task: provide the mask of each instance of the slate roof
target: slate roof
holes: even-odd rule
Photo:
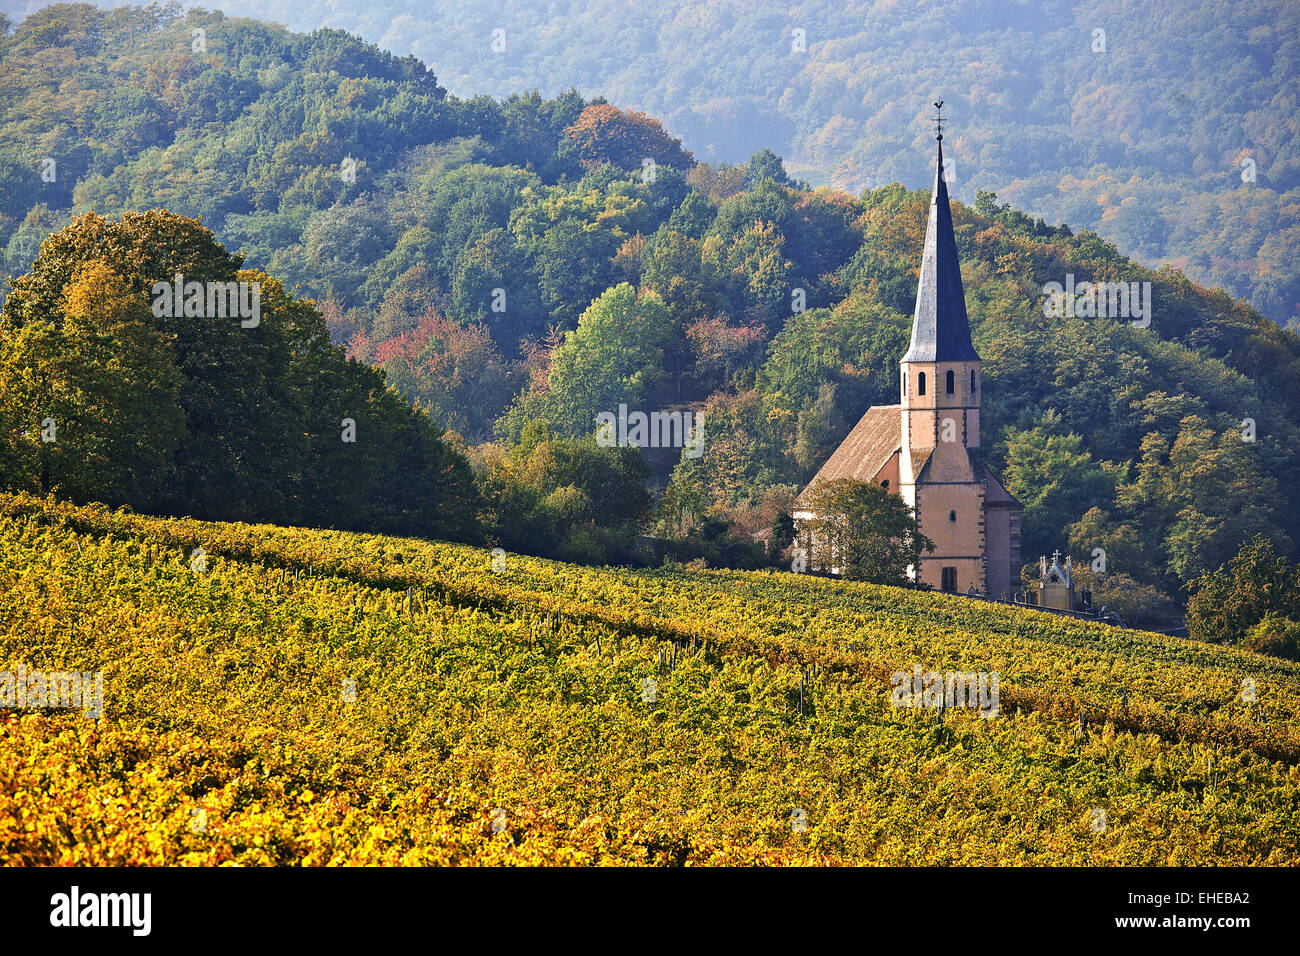
[[[980,359],[972,344],[946,183],[943,177],[942,143],[940,142],[916,301],[910,347],[901,362],[972,361]]]
[[[801,493],[800,500],[817,482],[845,478],[871,481],[901,446],[901,407],[897,405],[870,407]]]

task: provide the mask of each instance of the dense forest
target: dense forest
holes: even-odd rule
[[[212,494],[204,474],[216,441],[237,433],[246,452],[219,461],[240,490],[271,482],[285,460],[310,461],[258,502],[261,521],[284,500],[284,521],[365,527],[373,517],[341,499],[371,496],[382,527],[422,529],[473,510],[456,535],[583,561],[629,560],[638,530],[685,541],[709,562],[753,566],[767,558],[746,534],[778,526],[792,498],[869,405],[897,402],[897,365],[907,339],[929,195],[894,183],[851,193],[798,182],[773,150],[758,148],[746,163],[704,163],[654,117],[575,93],[453,97],[425,66],[331,29],[305,35],[216,13],[76,4],[42,9],[0,37],[0,236],[9,291],[0,402],[16,422],[34,423],[23,374],[51,344],[29,329],[81,338],[90,368],[101,369],[97,335],[115,335],[149,354],[152,334],[173,351],[157,375],[139,371],[122,389],[167,382],[166,396],[149,395],[177,425],[175,448],[142,425],[121,439],[175,463],[177,483],[153,488],[145,474],[117,474],[114,486],[65,484],[75,498],[166,503],[168,493]],[[1026,556],[1068,546],[1080,558],[1105,548],[1108,588],[1160,607],[1259,534],[1290,556],[1300,540],[1300,505],[1291,494],[1300,446],[1300,340],[1245,303],[1196,284],[1174,267],[1144,268],[1095,233],[1026,216],[985,189],[953,210],[975,343],[984,361],[984,453],[1023,503]],[[134,319],[147,283],[196,258],[222,277],[262,275],[285,322],[209,356],[186,346],[184,329]],[[596,415],[622,406],[703,412],[703,455],[603,447],[593,438]],[[345,412],[338,391],[365,398],[390,459],[417,434],[422,456],[412,471],[388,461],[352,490],[336,452],[310,451]],[[1151,327],[1105,318],[1046,317],[1042,289],[1067,277],[1152,283]],[[928,178],[934,159],[912,146],[911,111],[892,134],[909,138],[898,162],[873,164],[872,180]],[[425,474],[451,482],[427,512],[402,514]],[[23,437],[23,471],[8,483],[42,491],[40,447]],[[1056,162],[1009,127],[999,150]],[[235,513],[232,500],[208,500],[190,512],[211,518]],[[102,234],[124,255],[103,263],[86,250]],[[384,380],[433,420],[417,426]],[[960,152],[988,135],[967,129],[954,135]],[[106,330],[90,320],[107,309],[121,320]],[[476,479],[471,494],[457,476],[467,460]],[[258,416],[269,407],[284,411],[269,429]],[[117,216],[160,208],[151,220]],[[928,101],[909,90],[909,112]]]
[[[115,223],[89,213],[45,241],[31,272],[15,280],[0,315],[0,486],[79,500],[123,504],[153,513],[202,514],[229,520],[275,519],[288,523],[464,538],[477,535],[475,486],[466,461],[443,441],[443,432],[386,386],[382,372],[348,359],[332,345],[318,310],[286,293],[281,283],[255,270],[240,270],[240,256],[228,254],[198,222],[156,209],[125,215]],[[215,320],[188,310],[150,307],[148,294],[160,278],[179,275],[197,282],[258,286],[256,315],[245,320]]]
[[[1098,233],[1148,264],[1174,264],[1195,280],[1245,299],[1279,323],[1300,320],[1300,253],[1299,36],[1293,0],[980,0],[930,0],[901,4],[871,0],[804,0],[780,4],[751,0],[669,0],[645,6],[602,0],[523,5],[505,0],[385,0],[359,5],[310,0],[224,0],[225,12],[274,20],[296,29],[340,27],[399,54],[413,54],[437,70],[442,83],[455,93],[504,95],[535,87],[552,97],[571,87],[656,116],[703,160],[739,162],[766,146],[788,158],[797,177],[853,192],[894,182],[927,186],[927,108],[943,97],[956,121],[948,141],[957,197],[973,202],[977,189],[993,190],[1020,209]]]

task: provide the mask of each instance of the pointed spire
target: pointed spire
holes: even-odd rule
[[[942,131],[937,134],[938,154],[915,309],[910,347],[902,362],[973,361],[980,359],[972,345],[946,184],[943,171]]]

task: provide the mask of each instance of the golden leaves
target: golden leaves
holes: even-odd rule
[[[151,518],[0,495],[0,670],[17,665],[106,670],[106,718],[93,722],[72,711],[0,712],[0,862],[36,864],[238,865],[491,865],[883,863],[1295,863],[1300,855],[1296,765],[1261,758],[1257,745],[1282,747],[1295,731],[1300,703],[1294,667],[1265,660],[1257,712],[1228,699],[1252,656],[944,597],[780,574],[629,572],[512,556],[510,576],[494,575],[482,549],[364,535]],[[920,661],[929,669],[1001,670],[1004,714],[996,719],[890,707],[888,675]],[[198,546],[210,554],[209,572],[197,578],[187,557]],[[795,704],[804,670],[817,664],[800,714]],[[657,696],[645,702],[640,681],[653,676]],[[1086,735],[1074,735],[1081,708],[1088,712]],[[1127,690],[1128,727],[1117,694]],[[807,827],[792,831],[794,809]]]

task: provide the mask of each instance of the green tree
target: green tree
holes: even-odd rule
[[[36,467],[5,465],[5,481],[113,503],[142,501],[149,508],[221,520],[263,520],[472,538],[476,496],[467,462],[442,441],[440,430],[385,385],[383,372],[347,360],[332,344],[316,304],[289,296],[280,282],[261,272],[243,269],[198,222],[160,210],[110,220],[85,215],[45,242],[31,272],[17,279],[0,317],[5,332],[0,391],[9,434],[21,436],[18,461],[35,453]],[[260,311],[247,317],[208,312],[207,287],[244,284],[237,296]],[[53,418],[67,441],[33,444],[28,419]],[[175,274],[199,289],[185,309],[165,308]],[[356,442],[342,438],[352,426]]]
[[[510,450],[487,445],[476,467],[484,507],[483,522],[488,540],[512,550],[588,563],[608,563],[632,558],[634,538],[649,510],[650,496],[646,487],[647,469],[637,449],[598,447],[593,438],[575,439],[555,438],[543,422],[532,422],[524,431],[520,443]]]
[[[58,314],[12,329],[0,318],[0,450],[0,478],[6,486],[83,501],[96,500],[128,503],[140,509],[156,508],[171,476],[172,455],[183,432],[185,418],[178,402],[182,381],[165,338],[150,327],[147,303],[107,263],[89,262],[72,276]]]
[[[907,569],[918,565],[923,551],[934,551],[934,544],[921,533],[919,520],[900,496],[873,482],[842,478],[819,483],[810,490],[807,506],[816,516],[802,525],[811,535],[813,560],[823,566],[834,566],[843,577],[875,583],[903,586],[911,584]]]
[[[1003,476],[1007,489],[1025,505],[1021,521],[1022,553],[1030,556],[1049,554],[1065,542],[1067,525],[1082,512],[1094,507],[1106,507],[1112,503],[1116,478],[1094,461],[1084,447],[1082,436],[1064,433],[1060,415],[1050,410],[1030,428],[1006,430]]]
[[[779,185],[791,185],[781,157],[770,149],[766,147],[752,154],[747,166],[745,176],[746,188],[752,188],[766,179],[771,179]]]
[[[1275,614],[1269,614],[1248,631],[1241,643],[1244,649],[1276,657],[1292,660],[1300,659],[1300,622],[1288,619]]]
[[[783,252],[784,238],[773,223],[756,220],[722,250],[715,242],[706,242],[703,251],[706,264],[721,268],[728,276],[728,285],[735,311],[746,320],[760,324],[770,330],[779,328],[780,320],[790,314],[793,272],[792,264]]]
[[[681,327],[691,320],[715,315],[725,302],[718,294],[721,278],[715,266],[702,260],[700,242],[665,228],[657,232],[648,243],[643,256],[642,286],[657,293]]]
[[[205,319],[179,314],[148,315],[150,327],[168,342],[185,383],[180,399],[187,427],[177,454],[178,474],[170,486],[169,508],[187,508],[197,515],[229,519],[249,518],[255,513],[284,514],[286,483],[277,474],[277,458],[302,448],[293,424],[294,402],[289,394],[287,371],[295,346],[314,337],[329,342],[322,326],[299,330],[290,319],[274,317],[288,300],[281,291],[268,286],[261,291],[262,319],[256,328],[244,328],[236,317]],[[199,222],[161,210],[127,214],[116,222],[88,213],[46,240],[30,272],[16,279],[2,312],[11,329],[41,320],[58,323],[65,292],[86,263],[108,261],[137,296],[151,296],[155,283],[170,283],[178,273],[188,282],[260,282],[259,274],[239,273],[240,257],[230,255]]]
[[[1118,502],[1156,537],[1162,539],[1169,570],[1185,582],[1226,562],[1244,541],[1260,533],[1289,549],[1292,543],[1268,506],[1282,496],[1276,480],[1262,470],[1258,444],[1242,441],[1239,430],[1231,427],[1218,434],[1202,417],[1189,415],[1180,422],[1178,436],[1171,445],[1162,435],[1152,434],[1142,441],[1143,455],[1134,481],[1119,487]]]
[[[682,538],[691,532],[705,515],[709,504],[701,460],[683,455],[674,469],[657,507],[655,533],[670,539]]]
[[[1190,585],[1193,593],[1188,603],[1186,621],[1192,638],[1216,643],[1235,644],[1242,642],[1254,627],[1270,615],[1300,622],[1300,565],[1276,553],[1272,544],[1263,535],[1255,535],[1222,568],[1201,575]]]
[[[663,349],[672,331],[669,316],[658,296],[649,292],[639,295],[630,284],[624,283],[607,290],[582,314],[577,329],[567,334],[553,353],[546,391],[536,397],[543,415],[561,435],[576,437],[593,433],[598,412],[617,414],[619,404],[626,404],[631,411],[639,409],[651,386],[662,377]],[[527,394],[507,418],[507,431],[516,435],[528,414]]]
[[[655,228],[651,210],[628,183],[611,183],[607,189],[593,187],[585,180],[571,189],[556,187],[541,195],[528,194],[528,201],[513,213],[510,227],[518,247],[526,254],[537,277],[538,294],[550,317],[568,326],[601,292],[612,284],[613,260],[622,243],[638,233],[648,233]]]
[[[538,294],[536,283],[526,267],[523,256],[515,247],[508,233],[501,229],[494,229],[480,237],[458,257],[451,288],[450,314],[464,323],[480,322],[490,331],[497,346],[508,354],[516,353],[521,340],[544,333],[546,314]]]

